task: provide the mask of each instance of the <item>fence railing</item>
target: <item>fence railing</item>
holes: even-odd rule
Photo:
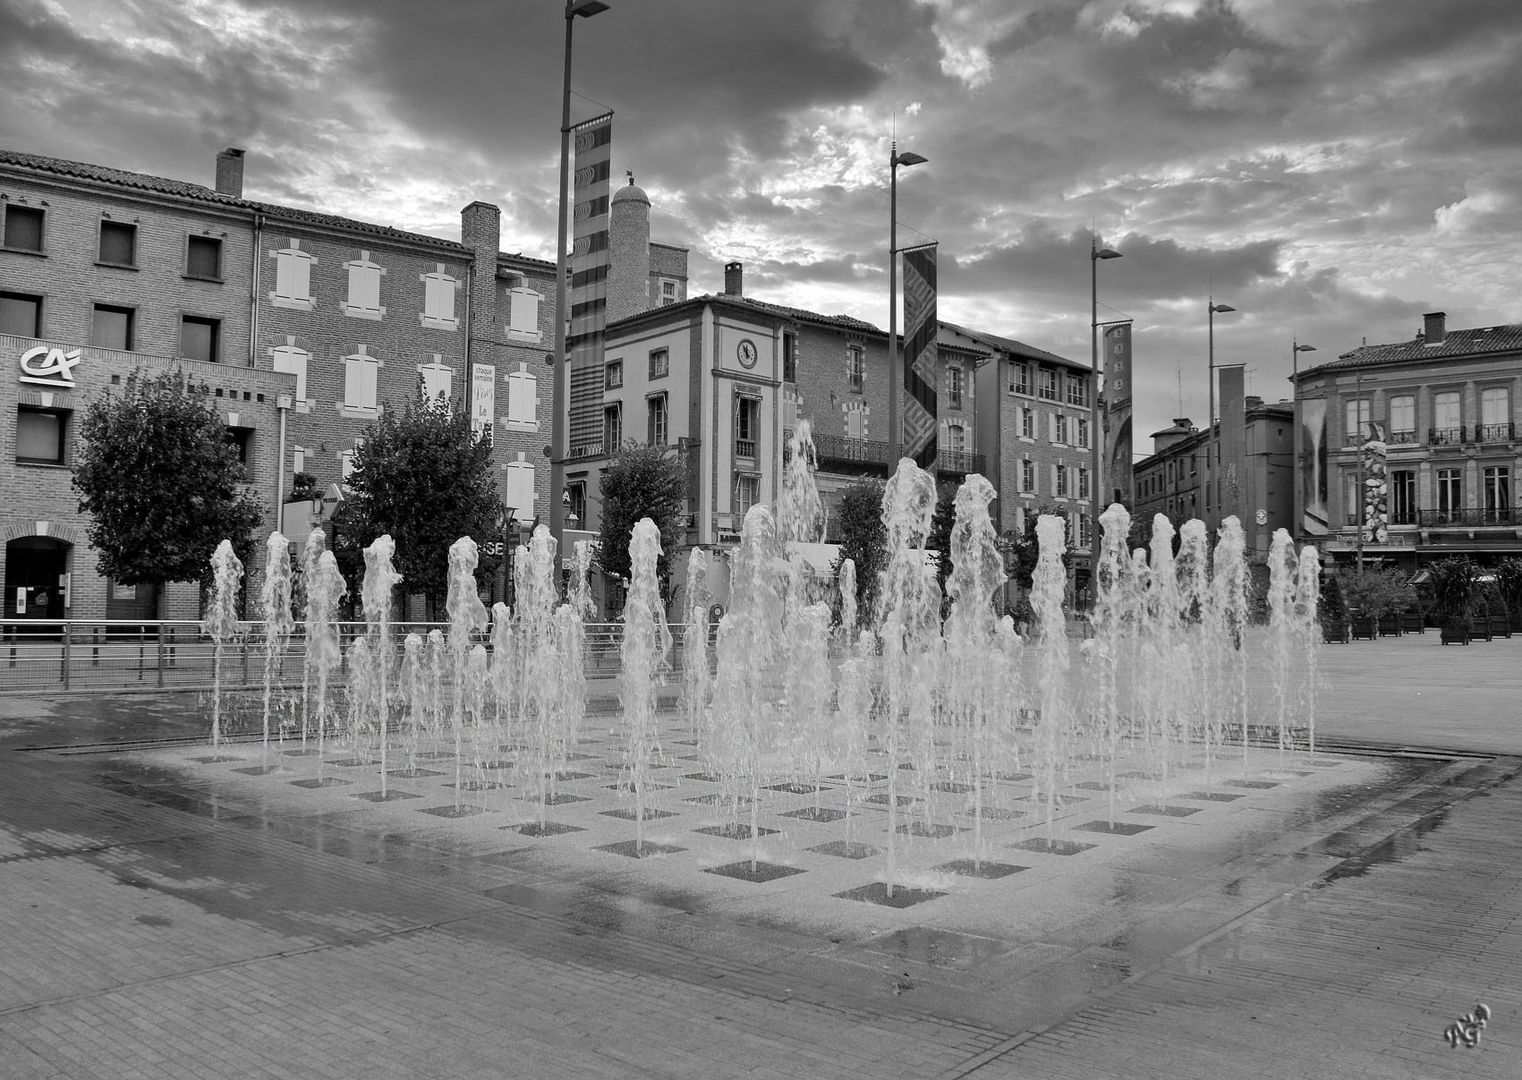
[[[48,692],[76,690],[120,690],[195,689],[213,686],[217,644],[196,621],[159,620],[155,621],[13,619],[0,626],[0,692]],[[221,682],[225,687],[263,686],[267,653],[265,624],[261,621],[240,622],[237,633],[222,643]],[[621,671],[622,623],[586,623],[582,666],[589,677],[612,676]],[[300,626],[270,663],[273,681],[281,686],[301,684],[308,640]],[[447,623],[392,623],[390,629],[398,666],[408,633],[426,638],[433,629],[448,637]],[[348,648],[366,633],[363,621],[338,624],[342,659],[333,677],[346,679]],[[681,671],[683,626],[673,624],[673,673]],[[472,635],[472,643],[491,648],[490,629]],[[716,629],[710,626],[710,645]]]

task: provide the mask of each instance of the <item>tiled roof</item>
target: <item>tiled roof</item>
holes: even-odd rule
[[[868,334],[886,334],[883,330],[861,320],[846,315],[827,315],[757,300],[750,297],[725,294],[699,296],[697,300],[721,302],[755,309],[763,312],[797,320],[821,324]]]
[[[53,175],[193,200],[234,209],[244,209],[284,220],[347,232],[359,232],[409,243],[420,243],[461,253],[469,251],[462,244],[432,236],[406,232],[386,226],[276,204],[264,203],[231,196],[198,184],[61,159],[0,149],[0,165],[8,165]]]
[[[1047,361],[1088,370],[1088,366],[1013,339],[943,321],[942,325],[971,338],[984,342],[996,349],[1013,355],[1031,359]]]
[[[1441,343],[1429,345],[1420,338],[1399,343],[1362,346],[1341,355],[1335,360],[1299,371],[1302,377],[1312,371],[1358,367],[1382,364],[1464,357],[1494,353],[1522,352],[1522,325],[1513,324],[1447,331]]]

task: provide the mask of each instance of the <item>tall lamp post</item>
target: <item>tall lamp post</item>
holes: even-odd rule
[[[1215,524],[1219,528],[1220,520],[1219,500],[1215,489],[1216,477],[1214,467],[1219,448],[1215,426],[1215,389],[1213,333],[1214,316],[1218,313],[1229,313],[1237,310],[1233,306],[1223,303],[1215,303],[1212,296],[1208,301],[1208,403],[1206,430],[1206,520],[1210,519],[1212,507],[1215,513]]]
[[[1101,451],[1102,433],[1099,400],[1101,370],[1098,337],[1097,302],[1097,266],[1099,261],[1120,258],[1123,254],[1110,248],[1098,248],[1097,235],[1091,232],[1091,365],[1092,371],[1090,421],[1091,463],[1090,552],[1090,595],[1096,595],[1100,554],[1101,474]]]
[[[902,435],[899,411],[899,394],[903,376],[903,361],[901,344],[897,341],[897,277],[896,212],[896,168],[925,163],[928,159],[909,150],[899,154],[895,140],[890,143],[890,233],[889,256],[890,283],[888,344],[889,360],[889,427],[890,471],[896,467]]]
[[[1291,470],[1292,492],[1292,511],[1291,536],[1298,538],[1301,531],[1303,512],[1301,502],[1303,478],[1301,474],[1302,432],[1298,386],[1298,355],[1303,352],[1318,351],[1314,345],[1300,343],[1292,337],[1292,463]]]
[[[569,375],[567,354],[568,190],[570,150],[570,114],[573,24],[577,17],[588,18],[609,9],[610,5],[602,0],[567,0],[564,11],[565,33],[558,200],[558,224],[555,321],[556,325],[555,353],[551,360],[553,367],[553,406],[551,452],[551,492],[563,485],[564,465],[568,450],[567,396]],[[564,530],[559,504],[552,498],[550,502],[551,531],[558,541]]]

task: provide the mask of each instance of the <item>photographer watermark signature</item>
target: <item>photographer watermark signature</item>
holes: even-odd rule
[[[1491,1016],[1491,1010],[1482,1003],[1478,1003],[1473,1011],[1447,1026],[1443,1033],[1451,1048],[1455,1048],[1462,1042],[1466,1048],[1474,1048],[1479,1044],[1482,1032]]]

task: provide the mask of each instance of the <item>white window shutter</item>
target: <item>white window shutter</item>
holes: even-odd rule
[[[515,287],[508,292],[510,304],[509,319],[507,334],[508,340],[531,342],[538,342],[541,338],[539,326],[539,309],[541,298],[538,293],[525,287]]]

